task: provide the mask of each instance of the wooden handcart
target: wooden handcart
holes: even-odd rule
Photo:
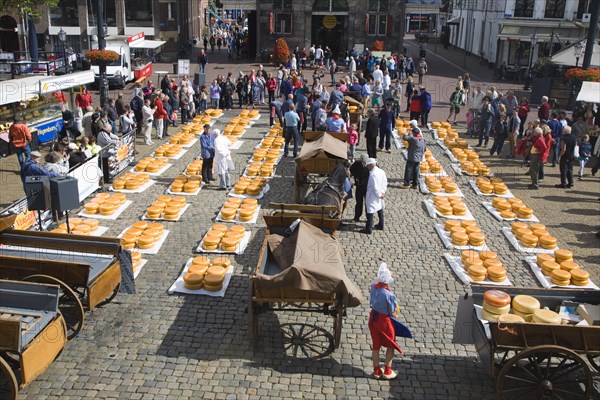
[[[259,332],[259,315],[267,311],[304,312],[319,312],[333,317],[332,348],[338,348],[340,344],[343,320],[347,307],[357,307],[362,300],[360,292],[347,277],[343,268],[338,243],[334,236],[326,233],[319,228],[320,220],[314,221],[317,227],[302,219],[292,229],[285,219],[276,218],[266,220],[268,228],[256,268],[250,279],[248,305],[248,330],[251,343],[256,344]],[[273,240],[277,241],[284,235],[290,236],[280,241],[279,246],[273,250],[269,244]],[[296,279],[297,275],[310,276],[310,280]],[[284,265],[280,263],[282,256],[291,262]],[[323,229],[332,232],[327,227],[323,224]],[[314,280],[318,280],[321,284],[315,285]],[[288,345],[294,347],[293,339]],[[328,291],[324,287],[332,287]],[[309,257],[308,252],[314,252]]]
[[[26,386],[42,374],[59,355],[67,342],[67,326],[58,308],[60,293],[60,288],[55,285],[51,285],[4,280],[0,280],[0,399],[15,400],[20,389]]]
[[[345,141],[338,139],[331,134],[321,132],[312,140],[305,140],[299,155],[296,159],[296,167],[294,183],[294,198],[296,203],[300,203],[311,187],[317,184],[334,170],[337,165],[347,159],[347,145]]]
[[[338,211],[338,207],[334,206],[322,206],[298,204],[269,203],[267,207],[270,211],[262,215],[268,227],[272,227],[276,226],[287,227],[291,225],[294,221],[300,218],[333,234],[335,233],[341,222],[341,215]],[[336,217],[331,217],[331,215],[336,215]]]
[[[69,338],[76,336],[82,327],[84,318],[83,307],[91,311],[98,306],[110,302],[118,293],[121,282],[121,269],[118,255],[121,250],[119,239],[33,231],[6,230],[0,233],[0,279],[24,280],[42,283],[57,284],[61,289],[61,311],[67,323]]]
[[[598,371],[600,354],[600,326],[561,325],[530,323],[490,323],[480,320],[477,314],[477,306],[483,305],[483,293],[496,287],[479,285],[472,286],[473,296],[466,295],[461,301],[455,327],[455,343],[474,344],[481,360],[489,375],[496,380],[496,391],[500,399],[590,399],[594,391],[591,369],[585,359]],[[564,300],[579,303],[600,304],[600,297],[597,291],[552,289],[522,288],[501,288],[512,297],[521,294],[533,296],[544,306],[554,311]]]

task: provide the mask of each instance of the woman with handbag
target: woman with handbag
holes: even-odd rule
[[[378,282],[372,285],[370,291],[370,302],[371,310],[368,324],[372,340],[372,359],[374,368],[374,372],[373,376],[377,379],[383,378],[388,380],[396,377],[398,373],[392,370],[392,362],[394,355],[394,350],[397,350],[402,356],[404,353],[402,349],[395,341],[396,334],[392,319],[398,315],[399,307],[397,304],[395,295],[391,291],[388,285],[394,282],[386,263],[381,263],[378,272]],[[379,363],[380,359],[379,354],[380,347],[386,347],[385,363],[384,370],[382,370]]]

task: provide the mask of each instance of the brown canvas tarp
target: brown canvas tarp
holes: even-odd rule
[[[320,155],[329,158],[347,159],[347,147],[346,143],[333,137],[330,135],[324,133],[318,138],[309,142],[305,141],[302,146],[300,153],[295,160],[298,163]]]
[[[256,274],[255,285],[259,291],[263,288],[268,290],[289,288],[329,295],[334,293],[342,296],[344,304],[349,307],[357,307],[363,300],[361,292],[346,275],[341,257],[341,251],[338,241],[331,235],[325,233],[320,229],[304,221],[300,221],[299,225],[288,238],[277,234],[269,234],[266,238],[270,251],[282,271],[275,275]]]

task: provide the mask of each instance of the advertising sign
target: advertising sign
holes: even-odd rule
[[[134,131],[121,137],[121,144],[118,148],[113,150],[108,158],[109,177],[112,178],[124,170],[129,165],[135,161],[135,129]]]
[[[53,120],[36,125],[32,126],[37,130],[38,139],[39,143],[43,143],[51,141],[56,133],[60,132],[63,126],[63,122],[62,118],[58,118]]]

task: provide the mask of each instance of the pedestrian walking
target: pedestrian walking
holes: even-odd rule
[[[14,146],[20,168],[25,162],[30,160],[31,156],[31,152],[30,143],[32,139],[31,133],[27,125],[23,123],[20,117],[14,116],[12,124],[9,129],[9,142]]]
[[[369,176],[369,170],[366,166],[366,162],[369,157],[365,154],[361,154],[358,160],[353,163],[350,168],[350,173],[353,178],[354,176],[355,190],[355,209],[353,221],[359,222],[364,210],[364,204]]]
[[[350,162],[354,162],[355,151],[356,147],[359,143],[359,134],[357,130],[357,125],[355,124],[351,124],[348,128],[348,144],[349,148],[348,153],[348,159]]]
[[[299,138],[298,125],[300,118],[295,110],[295,105],[291,104],[288,111],[284,114],[285,130],[284,139],[285,137],[284,152],[284,157],[288,156],[289,148],[289,144],[292,138],[294,142],[293,153],[293,157],[296,158],[298,154]]]
[[[366,161],[366,165],[369,170],[369,177],[367,185],[366,200],[366,212],[367,220],[365,228],[360,232],[367,234],[371,234],[373,229],[380,230],[384,230],[384,197],[387,190],[387,177],[384,171],[376,166],[376,159],[370,158]],[[378,224],[374,226],[374,214],[378,213]]]
[[[210,91],[211,107],[215,109],[219,108],[219,104],[221,89],[218,83],[215,79],[210,87]]]
[[[586,133],[582,138],[579,144],[579,154],[578,158],[579,164],[579,180],[583,180],[584,174],[584,168],[586,164],[589,160],[592,154],[592,146],[590,142],[590,137]]]
[[[220,184],[218,190],[225,190],[231,188],[229,171],[234,169],[234,165],[229,147],[230,147],[232,143],[228,137],[223,135],[220,130],[216,129],[213,131],[214,143],[214,163],[215,169],[219,177]]]
[[[430,93],[426,89],[425,87],[420,87],[420,112],[421,126],[426,128],[428,123],[428,116],[432,107],[432,102]]]
[[[493,111],[490,102],[491,100],[489,96],[485,96],[483,99],[483,104],[479,112],[478,144],[474,147],[480,147],[482,146],[487,147],[489,140],[490,133],[492,125],[493,117]]]
[[[420,118],[421,112],[421,98],[417,88],[414,88],[412,94],[410,98],[410,112],[409,116],[410,120],[417,120],[417,122]]]
[[[199,55],[198,53],[197,61],[199,65],[200,69],[200,73],[204,74],[205,72],[205,68],[208,61],[208,58],[206,53],[204,49],[201,49]]]
[[[385,150],[387,153],[391,153],[391,141],[392,131],[395,121],[394,114],[391,108],[391,103],[387,102],[384,109],[381,110],[379,114],[379,151],[383,151],[385,145]]]
[[[410,187],[414,189],[418,188],[418,184],[420,169],[420,162],[422,161],[426,148],[426,142],[422,136],[421,131],[418,127],[418,123],[415,119],[410,122],[411,136],[405,133],[402,139],[408,142],[407,157],[405,168],[403,185],[401,188],[406,189]]]
[[[520,135],[520,131],[521,121],[518,115],[520,109],[516,108],[517,109],[513,109],[512,114],[508,120],[508,137],[510,148],[510,153],[508,158],[515,158],[516,154],[515,151],[517,144],[518,139]]]
[[[561,184],[554,185],[558,188],[570,188],[574,186],[573,175],[573,163],[575,159],[575,154],[576,139],[571,133],[571,127],[567,126],[563,128],[561,141],[560,142],[560,150],[558,159],[559,161]]]
[[[371,308],[368,325],[372,341],[372,359],[374,370],[373,376],[377,379],[393,379],[397,376],[396,372],[392,370],[392,363],[394,355],[394,350],[397,350],[401,356],[404,354],[403,350],[396,342],[396,333],[391,318],[399,316],[399,307],[395,296],[388,286],[394,281],[388,268],[386,263],[381,263],[377,275],[377,283],[373,284],[370,290],[370,306]],[[386,347],[386,352],[384,362],[384,369],[382,370],[380,366],[380,359],[379,354],[381,347]]]
[[[524,131],[524,125],[527,119],[530,109],[529,100],[525,97],[524,96],[519,104],[518,111],[518,116],[520,120],[520,121],[519,131],[522,135]]]
[[[164,130],[164,121],[167,116],[161,97],[161,95],[156,97],[154,104],[154,118],[156,126],[156,135],[158,139],[162,139]]]
[[[421,58],[421,59],[417,67],[418,79],[418,83],[420,86],[423,82],[423,76],[427,73],[428,69],[428,66],[426,62],[425,58]]]
[[[451,95],[449,105],[450,103],[450,112],[446,122],[450,122],[450,118],[454,115],[453,125],[454,124],[455,126],[457,117],[460,112],[460,106],[462,99],[462,93],[461,89],[458,85],[455,90]]]
[[[369,158],[377,158],[377,143],[379,124],[379,119],[375,113],[374,109],[368,109],[368,119],[366,125],[366,129],[365,133],[367,152]]]
[[[213,174],[213,163],[215,155],[215,149],[214,138],[210,131],[210,125],[205,123],[203,132],[200,139],[202,164],[202,181],[208,185],[212,181],[214,181]]]
[[[501,155],[502,149],[504,143],[508,137],[509,132],[507,120],[507,116],[505,113],[501,113],[500,118],[496,123],[494,127],[494,141],[491,149],[490,150],[490,157],[497,153],[497,155]]]
[[[145,100],[144,105],[142,109],[143,117],[143,125],[142,129],[144,137],[145,145],[152,145],[153,143],[151,139],[151,135],[152,127],[154,119],[154,109],[150,105],[150,100]]]
[[[530,171],[531,183],[528,187],[528,189],[535,190],[539,189],[539,177],[540,169],[543,164],[542,159],[543,155],[547,150],[547,146],[545,141],[542,135],[542,128],[537,127],[532,130],[531,145],[528,150],[528,154],[530,162]]]
[[[410,110],[411,100],[413,95],[414,89],[413,78],[408,76],[407,81],[405,95],[407,99],[407,104],[405,112],[409,112]]]

